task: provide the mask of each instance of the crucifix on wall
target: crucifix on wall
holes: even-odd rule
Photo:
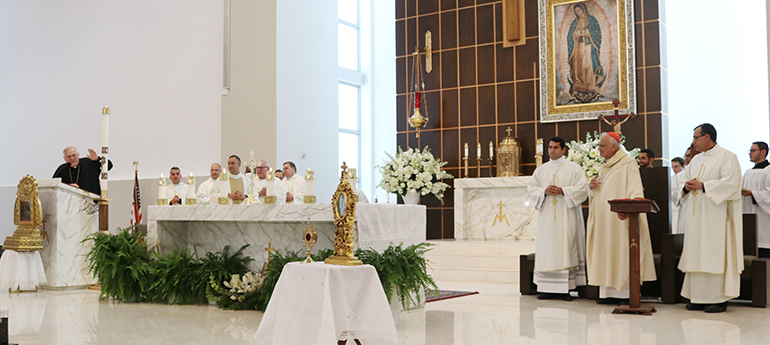
[[[619,115],[619,106],[620,102],[616,99],[613,101],[614,109],[614,115],[609,117],[612,121],[608,121],[604,115],[600,115],[599,119],[604,121],[607,124],[613,127],[613,131],[620,135],[622,135],[621,129],[621,125],[628,121],[630,119],[636,117],[636,114],[632,112],[627,115]]]
[[[503,0],[503,43],[504,47],[508,47],[518,45],[524,45],[526,42],[525,23],[524,4],[524,0]]]

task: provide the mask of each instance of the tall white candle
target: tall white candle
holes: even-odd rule
[[[157,199],[166,199],[166,183],[165,178],[163,174],[161,174],[159,178],[158,187],[158,195]]]
[[[489,158],[490,160],[493,159],[494,155],[494,146],[492,141],[490,141],[489,146]]]
[[[306,178],[305,183],[305,191],[306,195],[314,195],[314,180],[307,180]]]
[[[538,154],[542,155],[543,153],[543,145],[536,140],[536,154]]]
[[[267,173],[266,180],[266,196],[271,196],[275,194],[274,190],[275,186],[274,187],[275,180],[274,173],[272,169],[273,168],[270,168]]]
[[[195,178],[193,174],[194,173],[190,173],[188,177],[187,184],[187,193],[188,199],[196,199],[196,195],[195,190],[196,187],[195,182]]]
[[[108,147],[109,131],[109,120],[110,110],[108,106],[103,107],[103,134],[102,147]]]
[[[469,154],[469,148],[468,143],[465,143],[464,146],[464,158],[468,158]]]
[[[480,142],[478,142],[477,145],[477,158],[481,158],[482,154],[482,151]]]

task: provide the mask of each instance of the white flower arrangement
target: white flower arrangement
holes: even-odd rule
[[[222,283],[229,289],[230,299],[243,302],[246,294],[257,290],[261,286],[262,278],[258,275],[256,275],[252,272],[248,272],[241,277],[239,274],[233,274],[229,283],[226,281]]]
[[[441,182],[441,180],[454,178],[452,175],[447,173],[441,169],[448,162],[442,162],[436,159],[431,153],[429,147],[426,146],[422,152],[413,148],[403,151],[399,146],[398,151],[395,157],[385,152],[391,160],[383,165],[377,167],[382,176],[382,180],[378,186],[382,188],[389,193],[395,193],[404,196],[410,191],[417,192],[422,196],[433,195],[443,202],[444,191],[450,186],[448,184]]]
[[[598,174],[604,161],[599,152],[598,147],[600,139],[600,135],[596,130],[592,136],[590,132],[586,132],[586,138],[585,142],[577,141],[572,141],[566,144],[569,149],[568,160],[577,163],[583,170],[587,179],[591,179]],[[639,155],[640,149],[635,148],[629,152],[624,148],[625,136],[621,136],[620,149],[625,151],[635,158]]]

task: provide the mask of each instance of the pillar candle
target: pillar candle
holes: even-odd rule
[[[543,145],[538,143],[537,139],[536,141],[536,154],[538,154],[542,155],[543,153]]]
[[[481,145],[480,143],[477,143],[477,158],[481,158],[482,154]]]
[[[195,199],[196,197],[195,188],[196,188],[194,175],[191,172],[188,177],[187,184],[187,195],[189,199]]]
[[[166,197],[166,192],[165,194],[166,187],[166,183],[165,178],[163,174],[161,174],[159,178],[158,187],[158,199],[165,199]]]
[[[270,168],[267,173],[266,180],[266,196],[271,196],[275,194],[274,190],[275,188],[274,184],[275,182],[274,171],[273,173],[272,168]]]

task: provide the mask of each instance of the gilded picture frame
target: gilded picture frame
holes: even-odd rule
[[[554,122],[595,119],[602,115],[614,115],[613,99],[620,100],[619,114],[625,115],[636,111],[635,35],[634,28],[633,0],[539,0],[540,60],[540,122]]]

